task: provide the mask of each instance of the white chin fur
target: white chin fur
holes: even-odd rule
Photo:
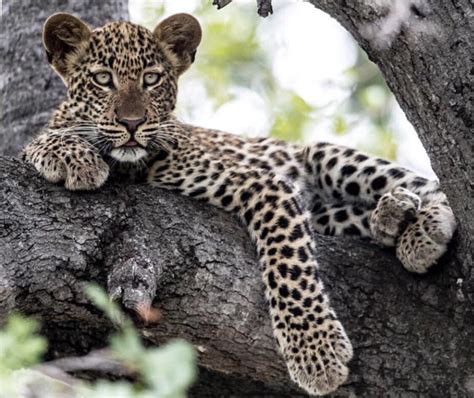
[[[121,162],[136,162],[143,158],[147,155],[147,151],[140,147],[132,147],[124,148],[116,148],[111,151],[110,156],[117,160]]]

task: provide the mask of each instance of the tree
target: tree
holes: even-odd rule
[[[294,396],[301,393],[291,384],[274,343],[252,244],[232,217],[213,208],[173,194],[148,187],[110,184],[98,193],[70,193],[41,181],[29,167],[6,156],[0,159],[0,194],[5,205],[0,209],[0,220],[3,224],[0,254],[0,320],[13,308],[42,317],[43,331],[53,345],[49,357],[86,354],[90,349],[102,347],[111,326],[87,301],[82,292],[85,281],[97,281],[119,295],[123,304],[131,308],[138,299],[155,299],[155,305],[163,311],[165,319],[156,324],[138,323],[144,339],[156,344],[178,334],[200,347],[201,378],[194,390],[194,396],[250,396],[255,395]],[[427,395],[442,396],[468,396],[474,392],[474,345],[469,335],[474,322],[474,281],[470,238],[473,232],[472,187],[469,183],[470,133],[472,126],[472,55],[474,36],[468,1],[420,3],[406,8],[397,30],[383,36],[380,29],[393,11],[383,2],[355,0],[350,7],[340,0],[310,1],[337,19],[350,31],[377,65],[420,135],[460,223],[459,233],[441,265],[427,276],[418,278],[404,271],[392,252],[358,240],[317,236],[318,258],[335,306],[356,349],[348,385],[339,390],[337,396]],[[38,21],[64,6],[54,4],[38,18],[39,0],[33,0],[22,10],[6,1],[3,17],[10,40],[3,40],[2,107],[3,152],[12,155],[60,96],[60,83],[45,85],[45,76],[53,80],[43,61],[17,71],[22,51],[14,33],[26,24],[15,18]],[[39,57],[39,22],[28,27],[31,53]],[[91,5],[79,11],[91,24],[106,14]],[[41,108],[25,102],[25,98],[40,98]],[[97,18],[87,19],[88,8]],[[271,3],[259,0],[259,6]]]

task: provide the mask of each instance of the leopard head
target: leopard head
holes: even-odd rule
[[[135,162],[147,156],[165,142],[163,133],[175,107],[177,92],[177,79],[192,63],[201,38],[201,29],[198,21],[189,14],[176,14],[164,20],[152,31],[128,22],[114,22],[93,30],[81,20],[69,14],[59,13],[48,18],[43,29],[43,41],[49,63],[62,79],[68,90],[68,98],[54,114],[50,124],[50,128],[63,128],[72,133],[80,134],[99,148],[101,152],[123,162]]]

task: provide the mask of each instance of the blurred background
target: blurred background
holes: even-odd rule
[[[251,137],[268,135],[293,142],[308,143],[316,141],[328,141],[358,148],[366,152],[392,160],[429,178],[435,178],[427,155],[415,132],[386,85],[377,67],[371,62],[348,33],[333,19],[310,4],[297,0],[273,0],[274,14],[264,19],[256,16],[256,0],[236,0],[218,12],[210,0],[129,0],[130,20],[153,29],[162,18],[177,12],[190,12],[199,19],[203,28],[203,40],[198,50],[195,64],[180,79],[177,114],[182,121],[204,127],[213,128]]]

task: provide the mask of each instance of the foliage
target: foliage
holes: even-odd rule
[[[190,344],[182,340],[174,340],[161,347],[145,348],[137,331],[130,320],[99,286],[91,285],[86,288],[86,293],[94,304],[102,310],[119,329],[111,338],[110,345],[113,354],[137,374],[138,382],[134,383],[126,381],[113,382],[101,380],[93,384],[82,382],[75,388],[77,396],[89,398],[117,397],[130,398],[183,398],[196,377],[197,371],[195,350]],[[48,377],[33,369],[22,369],[37,364],[47,348],[46,339],[37,335],[39,327],[38,322],[15,313],[10,316],[4,328],[0,330],[0,398],[10,398],[22,396],[25,391],[33,386],[37,397],[52,398],[62,395],[65,385]]]
[[[289,141],[299,141],[302,139],[302,135],[305,125],[309,118],[309,114],[313,109],[303,98],[293,92],[287,92],[280,104],[277,104],[278,113],[276,115],[270,134],[276,138]]]
[[[27,318],[19,314],[12,314],[9,317],[5,326],[0,331],[0,377],[11,370],[14,370],[37,363],[46,350],[47,346],[46,340],[36,334],[39,328],[39,324],[35,320]]]
[[[388,159],[396,159],[397,144],[390,128],[390,120],[394,99],[379,70],[373,63],[369,61],[366,53],[359,49],[358,54],[358,60],[354,66],[348,70],[348,73],[356,83],[348,102],[348,111],[357,114],[366,114],[370,119],[374,132],[371,140],[364,143],[361,147],[365,151],[376,154]]]
[[[0,331],[0,398],[10,398],[18,396],[18,391],[21,387],[21,384],[26,380],[21,370],[22,368],[36,364],[47,349],[47,344],[44,338],[37,335],[39,324],[34,320],[16,313],[9,316],[6,323]]]
[[[179,398],[184,397],[187,390],[196,378],[196,356],[193,347],[188,343],[182,340],[175,340],[162,347],[144,348],[140,338],[130,319],[125,316],[115,303],[110,300],[105,292],[99,286],[91,285],[86,289],[86,293],[97,306],[113,321],[120,326],[120,330],[111,338],[110,347],[116,356],[139,374],[142,388],[127,382],[115,383],[103,381],[89,389],[88,397],[100,398],[106,396],[118,396],[142,398],[154,397],[167,398]]]
[[[182,4],[181,8],[172,0],[135,0],[130,3],[131,10],[142,9],[135,21],[152,29],[162,16],[178,11],[190,11],[199,18],[205,32],[195,64],[183,77],[179,87],[186,92],[178,103],[178,113],[185,121],[215,128],[220,128],[236,132],[234,128],[241,120],[251,116],[239,113],[247,108],[235,108],[237,113],[228,125],[211,122],[207,125],[205,110],[209,109],[207,118],[211,120],[228,104],[238,98],[241,93],[248,89],[257,94],[263,104],[265,123],[260,123],[258,127],[243,123],[238,132],[244,135],[270,135],[277,138],[297,142],[304,142],[319,138],[323,123],[329,118],[333,137],[339,142],[357,146],[369,152],[391,159],[396,157],[397,145],[390,122],[395,101],[376,66],[370,62],[365,54],[360,49],[356,63],[346,72],[351,84],[340,88],[347,91],[347,98],[328,113],[328,108],[318,108],[291,88],[279,86],[273,64],[273,55],[259,29],[266,21],[256,16],[254,2],[235,2],[230,6],[218,11],[212,5],[210,0],[196,0]],[[365,130],[364,140],[354,140],[350,134],[361,130]],[[203,87],[203,91],[195,90],[196,86]],[[325,134],[322,139],[332,139]],[[277,25],[272,29],[281,29]],[[204,108],[203,103],[209,104]],[[276,10],[275,14],[283,10]]]

